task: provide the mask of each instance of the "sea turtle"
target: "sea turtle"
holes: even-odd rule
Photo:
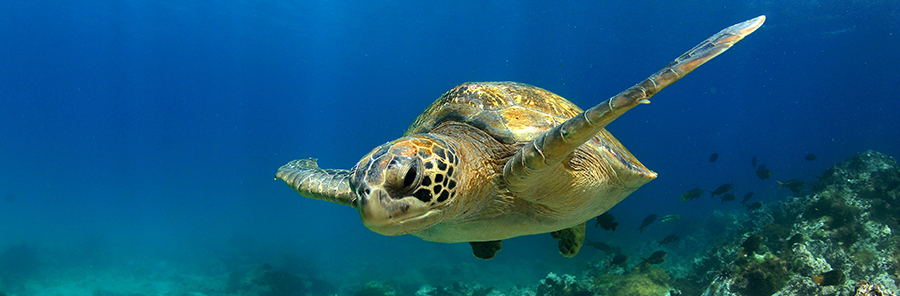
[[[502,239],[549,232],[558,241],[560,253],[568,257],[576,256],[583,242],[586,221],[605,212],[658,175],[639,162],[604,127],[626,111],[640,104],[648,103],[651,96],[727,49],[762,25],[766,16],[760,16],[724,29],[687,52],[645,80],[584,112],[571,102],[549,91],[526,84],[510,82],[464,83],[443,94],[416,119],[400,138],[376,147],[349,170],[319,168],[313,158],[290,161],[277,171],[276,177],[305,197],[347,205],[357,209],[364,225],[372,231],[389,236],[411,234],[427,241],[449,243],[470,242],[476,257],[490,260],[500,249]]]

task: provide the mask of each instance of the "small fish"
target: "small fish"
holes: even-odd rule
[[[660,264],[664,262],[664,258],[668,255],[663,251],[657,251],[652,254],[649,258],[642,258],[643,261],[636,268],[641,272],[645,272],[649,270],[652,265],[656,264]]]
[[[641,233],[642,233],[643,228],[649,225],[653,222],[654,222],[657,216],[656,214],[651,214],[644,219],[641,226],[638,229],[640,234]]]
[[[896,180],[894,180],[894,181],[890,183],[883,187],[883,190],[881,189],[878,190],[885,193],[892,191],[897,188],[900,187],[900,181]]]
[[[749,192],[744,196],[742,201],[741,202],[741,203],[746,205],[746,202],[750,200],[753,197],[754,193],[755,192]]]
[[[614,251],[614,249],[608,245],[604,243],[600,242],[593,242],[587,239],[586,240],[587,244],[601,251],[603,251],[609,253]]]
[[[684,202],[695,199],[702,195],[703,192],[704,194],[704,190],[700,188],[694,188],[687,192],[683,195],[680,196],[681,200]]]
[[[714,197],[716,195],[723,194],[733,189],[734,188],[734,184],[732,183],[729,183],[722,185],[715,190],[713,191],[709,191],[712,193],[712,197]]]
[[[618,222],[614,222],[615,218],[612,214],[606,212],[596,217],[597,223],[596,221],[595,228],[599,226],[606,230],[608,230],[615,231],[616,227],[620,224]]]
[[[750,205],[744,205],[748,207],[748,211],[752,210],[756,210],[761,208],[762,206],[761,202],[756,202]]]
[[[784,182],[778,181],[774,181],[779,183],[778,189],[780,189],[784,187],[790,188],[799,187],[803,187],[803,185],[805,185],[802,180],[796,179],[791,179]]]
[[[765,165],[760,165],[757,170],[755,174],[761,179],[764,180],[769,178],[772,176],[772,172],[770,170],[766,169]]]
[[[784,187],[788,187],[791,190],[798,194],[802,191],[802,187],[806,185],[805,184],[804,182],[798,179],[792,179],[785,182],[775,181],[780,184],[779,189],[778,187],[779,190]]]
[[[758,161],[758,157],[754,156],[751,161],[751,163],[753,167],[757,167]]]
[[[818,178],[820,182],[821,181],[834,175],[835,171],[835,169],[834,168],[830,168],[823,172],[823,176],[819,177],[815,177]]]
[[[711,163],[716,161],[717,160],[719,155],[717,154],[719,153],[714,153],[710,156],[709,160]]]
[[[611,262],[614,265],[620,265],[628,261],[629,257],[623,254],[617,254],[613,259]]]
[[[660,220],[661,223],[665,223],[680,219],[680,215],[667,215],[663,217]]]
[[[648,258],[642,258],[643,261],[648,263],[651,264],[660,264],[664,262],[664,259],[667,255],[667,253],[663,251],[656,251]]]
[[[657,247],[660,247],[665,244],[667,244],[678,241],[680,238],[679,236],[675,235],[668,235],[662,241],[656,242],[660,245]]]
[[[743,257],[748,254],[752,254],[762,245],[763,237],[759,235],[752,235],[746,239],[740,246],[742,250],[738,256]]]
[[[804,236],[803,235],[798,233],[791,237],[785,245],[786,249],[789,250],[793,247],[794,244],[800,243],[805,241],[806,240]]]
[[[612,261],[608,260],[607,261],[609,264],[608,270],[611,266],[615,265],[619,266],[627,262],[629,258],[629,257],[623,254],[618,254],[611,260]]]
[[[732,193],[728,193],[721,196],[722,202],[720,203],[723,203],[727,201],[731,201],[736,199],[736,196]]]
[[[823,286],[830,286],[843,284],[845,282],[846,278],[843,272],[839,270],[833,270],[817,276],[813,276],[814,283]]]
[[[808,161],[812,161],[816,159],[817,158],[816,155],[812,154],[808,154],[805,159]]]

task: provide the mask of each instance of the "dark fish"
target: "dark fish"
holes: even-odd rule
[[[746,239],[740,246],[742,250],[739,255],[739,257],[743,257],[748,254],[751,254],[761,246],[763,239],[763,237],[759,235],[752,235]]]
[[[611,260],[612,261],[608,260],[607,261],[609,264],[609,268],[614,265],[621,265],[627,262],[629,258],[628,256],[622,254],[618,254]]]
[[[593,242],[589,240],[586,239],[588,245],[589,245],[597,249],[608,253],[613,252],[614,249],[608,245],[604,243],[600,242]]]
[[[744,196],[742,201],[741,202],[741,203],[746,205],[746,202],[750,200],[753,197],[754,193],[755,192],[749,192]]]
[[[793,188],[797,188],[802,187],[806,184],[801,180],[797,179],[793,179],[783,182],[775,180],[779,185],[778,190],[779,190],[784,187]]]
[[[651,214],[643,220],[642,224],[638,229],[640,234],[641,233],[642,233],[643,228],[649,225],[653,222],[654,222],[657,216],[656,214]]]
[[[668,244],[679,240],[680,239],[679,236],[675,235],[670,235],[666,237],[663,240],[658,242],[659,246],[657,247],[661,247],[664,244]]]
[[[648,263],[651,264],[660,264],[664,262],[664,259],[667,255],[667,253],[663,251],[656,251],[648,258],[642,258],[643,261]]]
[[[751,161],[752,166],[755,167],[757,166],[758,162],[758,158],[755,156],[754,156]]]
[[[711,162],[715,162],[718,158],[718,153],[714,153],[710,156],[709,161]]]
[[[615,218],[612,214],[611,214],[607,212],[596,217],[597,223],[596,221],[595,228],[599,226],[606,230],[608,230],[615,231],[616,227],[620,224],[618,222],[614,222]]]
[[[845,282],[846,278],[843,272],[839,270],[833,270],[817,276],[813,276],[814,283],[823,286],[830,286],[843,284]]]
[[[888,192],[892,191],[898,187],[900,187],[900,181],[894,180],[894,182],[890,183],[886,186],[884,188],[883,192]]]
[[[700,188],[694,188],[684,194],[684,195],[680,196],[681,200],[684,202],[695,199],[702,195],[703,192],[704,194],[704,190]]]
[[[744,205],[748,207],[748,211],[752,210],[756,210],[761,208],[762,206],[761,202],[756,202],[750,205]]]
[[[805,241],[805,239],[803,235],[798,233],[799,234],[796,234],[789,239],[786,245],[787,250],[792,248],[794,244],[800,243],[804,241]]]
[[[825,184],[821,183],[823,182],[819,182],[817,183],[811,183],[809,184],[812,189],[816,191],[821,191],[824,187],[825,189]]]
[[[657,251],[652,254],[649,258],[642,258],[643,261],[638,265],[637,269],[641,272],[645,272],[649,270],[652,265],[656,264],[660,264],[664,262],[664,258],[668,255],[663,251]]]
[[[712,191],[709,191],[712,193],[712,197],[714,197],[716,195],[723,194],[733,189],[734,188],[734,184],[732,183],[728,183],[718,187],[716,190]]]
[[[765,165],[760,165],[757,170],[756,173],[756,174],[760,179],[764,180],[769,178],[772,176],[772,172],[770,170],[766,169]]]
[[[731,201],[736,199],[736,196],[732,193],[728,193],[722,196],[721,195],[722,202],[720,203],[723,203],[727,201]]]
[[[808,154],[806,157],[806,160],[811,161],[815,160],[817,158],[816,155],[812,154]]]
[[[661,223],[666,223],[674,221],[680,219],[680,215],[676,214],[672,214],[674,215],[669,215],[663,216],[660,220]]]
[[[779,189],[778,187],[779,190],[784,187],[787,187],[796,192],[795,190],[799,188],[801,188],[806,185],[805,184],[804,182],[798,179],[792,179],[785,182],[775,181],[780,184]]]
[[[834,168],[830,168],[823,172],[823,176],[817,178],[821,181],[834,175],[835,171],[835,169]]]

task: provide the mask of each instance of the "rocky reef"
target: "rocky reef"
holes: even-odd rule
[[[755,252],[739,253],[739,247],[713,250],[695,267],[697,271],[687,282],[695,285],[711,281],[702,295],[891,295],[896,291],[900,269],[900,236],[894,234],[900,220],[900,169],[893,158],[877,152],[869,151],[851,157],[827,170],[812,187],[815,192],[802,196],[793,196],[765,211],[759,211],[733,239],[734,245],[755,235],[763,237],[762,243]]]

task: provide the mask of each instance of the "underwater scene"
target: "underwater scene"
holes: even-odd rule
[[[896,295],[900,290],[900,151],[900,2],[883,0],[737,1],[367,1],[13,0],[0,3],[0,296],[265,296],[310,295],[372,296],[807,295]]]

